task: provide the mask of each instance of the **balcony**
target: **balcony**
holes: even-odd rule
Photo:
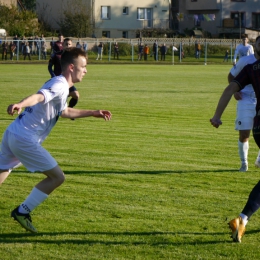
[[[149,19],[147,20],[138,20],[138,29],[169,29],[169,24],[170,20],[168,19]]]

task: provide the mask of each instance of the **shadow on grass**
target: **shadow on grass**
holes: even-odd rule
[[[220,232],[216,233],[190,232],[44,232],[40,232],[36,234],[27,233],[23,234],[12,233],[6,234],[0,234],[0,243],[8,244],[19,243],[29,243],[36,242],[34,243],[55,244],[67,243],[78,244],[85,244],[92,245],[96,244],[113,245],[150,245],[154,246],[161,245],[191,245],[208,244],[233,243],[231,240],[218,240],[202,241],[201,236],[210,236],[214,237],[217,235],[222,236],[227,234],[226,232],[222,233]],[[248,234],[259,233],[260,230],[253,230],[246,233]],[[86,238],[82,238],[82,236],[92,236],[92,235],[96,236],[96,239]],[[101,239],[97,238],[100,236],[109,236],[106,241],[104,237]],[[200,238],[196,240],[193,236],[200,236]],[[144,241],[144,236],[147,236],[148,240]],[[190,236],[191,240],[192,241],[188,241],[187,236]],[[118,237],[121,237],[121,241],[118,241]],[[75,237],[75,239],[71,239],[71,236]],[[177,238],[178,241],[172,241]],[[111,239],[115,239],[112,242]],[[167,235],[167,237],[163,236]]]
[[[224,169],[220,170],[154,170],[156,171],[150,170],[130,171],[126,171],[122,170],[122,171],[117,170],[113,171],[114,170],[109,171],[103,170],[98,170],[88,171],[84,170],[80,171],[64,171],[66,175],[73,174],[148,174],[146,175],[153,174],[176,174],[195,173],[214,173],[234,172],[238,173],[238,170],[236,169]],[[14,173],[23,173],[28,172],[25,170],[21,170],[15,169]]]

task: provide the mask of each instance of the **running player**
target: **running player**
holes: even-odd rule
[[[9,105],[7,109],[8,114],[13,115],[16,111],[19,115],[9,126],[6,130],[3,136],[0,149],[0,183],[1,185],[14,168],[22,164],[31,172],[42,172],[46,178],[39,182],[33,189],[27,198],[16,208],[11,213],[11,217],[18,221],[21,226],[32,233],[36,233],[37,229],[33,226],[30,213],[38,206],[57,188],[64,182],[65,178],[64,173],[55,160],[47,150],[43,148],[42,143],[49,134],[60,116],[66,118],[79,118],[92,116],[98,118],[102,118],[109,121],[111,117],[110,111],[104,110],[87,110],[71,108],[67,106],[67,97],[69,92],[69,88],[75,84],[73,83],[81,82],[87,71],[86,67],[87,63],[86,53],[82,50],[74,47],[65,50],[61,57],[61,62],[62,74],[49,80],[39,89],[37,93],[25,98],[18,103]]]
[[[51,57],[49,61],[48,68],[49,74],[50,72],[51,77],[59,76],[61,73],[61,66],[60,61],[61,55],[64,49],[69,48],[67,47],[72,47],[72,42],[70,38],[65,38],[63,41],[63,37],[61,34],[59,37],[59,41],[55,42],[54,47],[54,53]],[[72,108],[78,103],[79,95],[79,93],[74,85],[69,90],[69,95],[71,98],[68,106]]]
[[[253,126],[253,123],[256,112],[255,108],[256,104],[256,99],[254,90],[251,83],[244,88],[240,91],[234,94],[235,99],[238,100],[237,105],[237,115],[235,123],[235,130],[239,130],[238,151],[241,162],[240,172],[246,172],[248,169],[248,160],[249,140],[250,132]],[[229,84],[233,80],[246,65],[254,63],[256,60],[260,58],[258,54],[255,53],[248,56],[241,57],[238,61],[236,65],[232,67],[228,76]],[[260,150],[258,156],[255,162],[255,166],[260,167]]]
[[[252,84],[257,99],[256,110],[256,115],[254,119],[253,131],[253,137],[259,149],[260,147],[260,87],[259,89],[260,81],[260,61],[259,59],[252,64],[246,65],[242,70],[230,83],[225,89],[219,100],[214,116],[210,120],[212,125],[217,128],[222,124],[221,117],[231,98],[233,94],[239,91],[249,84]],[[242,237],[245,232],[245,228],[250,218],[260,207],[260,180],[254,187],[249,195],[247,202],[242,211],[237,218],[232,219],[229,223],[232,233],[232,238],[234,242],[241,242]],[[260,55],[260,36],[257,36],[255,44],[255,50],[259,57]]]

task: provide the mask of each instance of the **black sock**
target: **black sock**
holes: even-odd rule
[[[248,219],[259,209],[260,205],[260,181],[259,181],[252,190],[250,194],[247,202],[242,212],[242,213],[248,217]]]
[[[69,102],[69,107],[74,108],[72,107],[76,106],[77,102],[78,104],[78,99],[71,98]]]

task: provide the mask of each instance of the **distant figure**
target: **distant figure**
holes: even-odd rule
[[[226,50],[223,62],[227,61],[228,63],[229,54],[229,50]]]
[[[161,55],[161,60],[164,61],[165,61],[166,51],[167,53],[167,48],[164,42],[160,49]]]
[[[140,43],[138,47],[138,60],[142,60],[144,47],[143,44],[144,43]]]
[[[96,60],[98,60],[100,57],[100,60],[102,60],[103,48],[103,44],[101,41],[97,47],[98,49],[98,55]]]
[[[117,41],[114,45],[114,60],[116,56],[118,60],[119,58],[119,47]]]
[[[147,61],[147,58],[149,54],[150,50],[147,44],[146,44],[144,48],[144,60]]]
[[[88,46],[89,45],[85,42],[83,42],[82,47],[85,52],[87,52]]]
[[[154,42],[153,46],[153,50],[154,60],[157,61],[158,59],[158,43],[156,42]]]
[[[243,36],[242,34],[242,43],[237,46],[235,51],[234,56],[233,65],[235,65],[236,64],[237,56],[240,58],[244,56],[247,56],[251,54],[254,54],[254,50],[252,45],[248,44],[248,37],[245,33]]]

